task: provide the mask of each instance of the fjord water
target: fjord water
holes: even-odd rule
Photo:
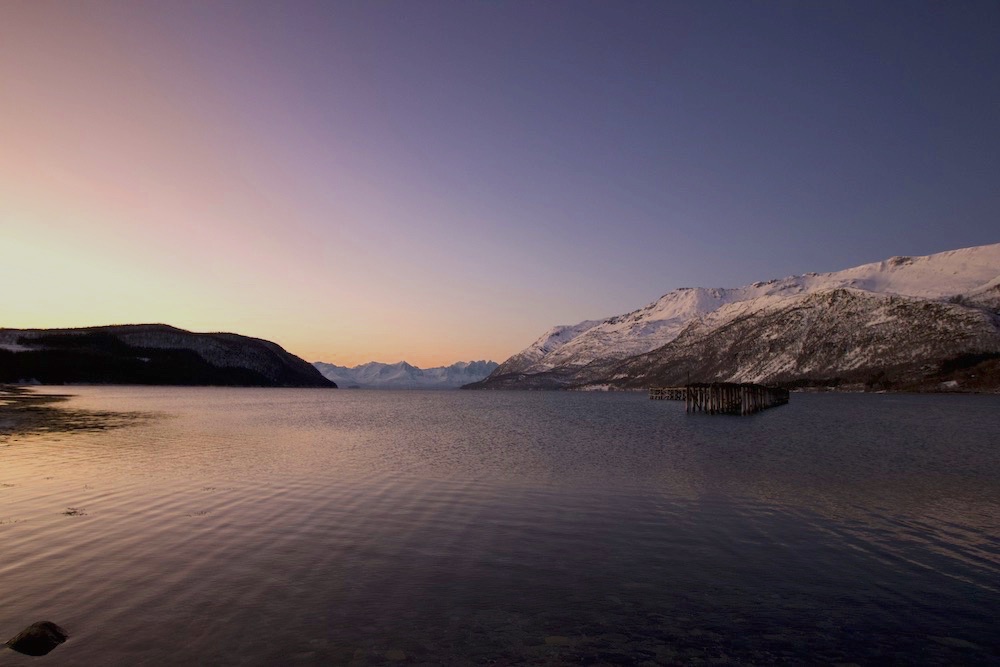
[[[81,430],[6,437],[0,450],[0,642],[36,620],[53,620],[71,633],[69,641],[42,660],[61,665],[527,664],[824,664],[997,664],[1000,656],[1000,396],[794,395],[791,404],[750,417],[685,415],[682,404],[647,400],[642,394],[81,387],[65,406],[73,410],[117,410],[126,416],[104,427],[90,419]],[[27,665],[39,660],[2,649],[0,664]]]

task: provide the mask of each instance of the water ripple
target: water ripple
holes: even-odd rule
[[[790,405],[749,419],[688,419],[676,405],[620,395],[121,388],[81,388],[70,409],[154,414],[111,429],[22,434],[0,451],[1,631],[11,635],[37,618],[51,618],[70,631],[71,639],[53,654],[59,665],[484,664],[641,664],[1000,663],[994,624],[1000,602],[1000,455],[983,423],[996,419],[997,400],[978,396],[937,409],[934,397],[795,397]],[[7,651],[0,660],[18,666],[28,661]]]

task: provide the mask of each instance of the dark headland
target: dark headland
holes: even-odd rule
[[[18,383],[63,384],[72,383],[204,386],[301,387],[336,388],[336,384],[322,376],[312,365],[270,341],[229,333],[196,333],[163,324],[138,324],[66,329],[0,329],[0,383]]]

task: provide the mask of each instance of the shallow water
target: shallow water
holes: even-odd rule
[[[36,620],[53,620],[70,632],[70,640],[43,659],[0,650],[0,664],[116,665],[473,664],[824,664],[1000,664],[1000,396],[793,395],[791,404],[750,417],[685,415],[682,404],[648,400],[641,394],[502,392],[399,392],[201,388],[80,387],[67,408],[129,413],[110,428],[0,437],[0,642]]]

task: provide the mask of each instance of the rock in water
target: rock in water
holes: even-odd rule
[[[54,623],[42,620],[31,625],[11,639],[6,642],[7,647],[24,654],[34,656],[41,656],[47,654],[60,644],[66,641],[68,634],[64,629]]]

